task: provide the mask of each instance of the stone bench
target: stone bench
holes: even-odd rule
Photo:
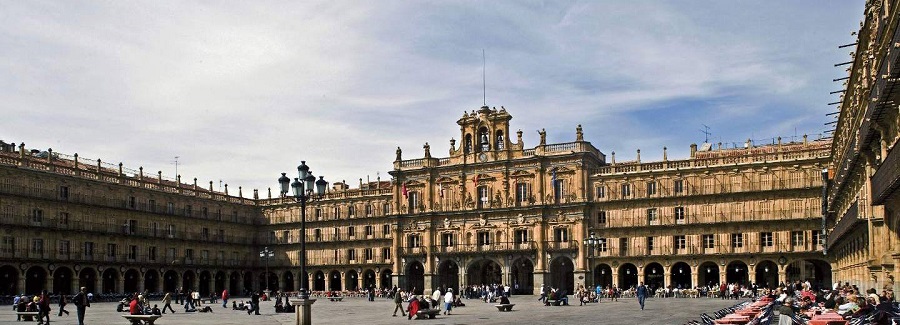
[[[26,319],[23,320],[29,321],[33,321],[33,320],[37,319],[39,312],[34,311],[28,312],[30,311],[26,311],[24,312],[16,312],[16,315]],[[27,317],[29,318],[24,318]]]
[[[500,312],[507,311],[512,311],[512,310],[515,305],[516,304],[499,304],[494,306],[498,308],[498,311],[502,311]]]
[[[149,325],[153,325],[156,320],[162,316],[158,315],[121,315],[121,317],[125,318],[130,321],[134,325],[142,325],[144,324]]]
[[[436,315],[440,313],[440,309],[424,309],[416,312],[416,319],[433,319],[437,316]]]
[[[338,297],[329,297],[327,298],[331,301],[343,301],[341,300],[345,297],[341,296],[336,296]]]
[[[545,305],[548,306],[560,306],[562,301],[560,300],[547,299]]]

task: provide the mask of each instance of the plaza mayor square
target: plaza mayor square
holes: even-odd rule
[[[782,1],[481,1],[0,1],[0,324],[112,325],[383,324],[900,325],[900,162],[900,0]]]

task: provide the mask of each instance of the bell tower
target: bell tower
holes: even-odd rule
[[[451,157],[463,157],[465,161],[474,162],[484,162],[507,158],[511,149],[512,144],[509,139],[509,122],[512,118],[502,106],[500,110],[483,105],[479,110],[470,113],[464,112],[463,116],[456,122],[460,126],[461,138],[460,147],[451,153]]]

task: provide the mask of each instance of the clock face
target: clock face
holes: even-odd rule
[[[485,153],[481,153],[478,157],[481,162],[485,162],[487,159],[487,155]]]

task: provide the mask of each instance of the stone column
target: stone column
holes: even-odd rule
[[[665,272],[664,275],[664,282],[663,286],[667,288],[668,288],[668,286],[672,285],[672,281],[671,280],[672,276],[670,272]]]
[[[125,278],[124,274],[120,274],[116,282],[115,287],[115,291],[118,293],[124,293],[124,286]]]
[[[699,282],[699,276],[700,268],[698,267],[691,267],[691,281],[692,287],[695,287],[701,285]]]
[[[51,291],[56,288],[53,288],[53,279],[52,272],[48,271],[48,275],[45,280],[45,284],[43,288],[43,289],[48,291],[48,293],[53,294],[55,294]]]
[[[642,268],[638,270],[637,279],[638,284],[639,284],[645,280],[645,274],[643,270],[643,268]],[[643,283],[646,285],[647,285],[647,283]],[[649,284],[648,287],[649,289]],[[629,288],[624,288],[627,289]]]
[[[533,283],[535,284],[533,288],[533,294],[538,295],[540,294],[540,287],[543,283],[546,287],[546,285],[549,285],[546,280],[546,273],[542,272],[536,272],[534,273],[533,274]],[[544,291],[547,292],[549,291]]]
[[[141,273],[141,275],[139,279],[137,279],[138,283],[138,291],[140,292],[144,292],[145,288],[145,281],[144,281],[146,274]]]

